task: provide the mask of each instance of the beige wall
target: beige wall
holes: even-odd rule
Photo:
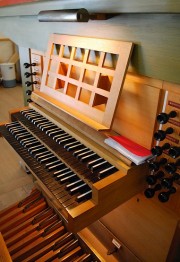
[[[144,1],[140,0],[136,1],[129,0],[125,1],[120,0],[104,1],[93,0],[91,1],[64,0],[60,1],[41,1],[35,4],[27,4],[3,8],[0,9],[0,22],[3,29],[2,33],[11,38],[21,47],[28,47],[42,51],[46,50],[49,35],[53,33],[61,34],[76,35],[131,41],[135,43],[135,47],[133,51],[131,66],[131,70],[139,74],[176,83],[180,83],[180,54],[179,50],[180,42],[180,2],[175,0],[171,1]],[[102,21],[90,21],[87,23],[55,22],[39,22],[37,15],[39,11],[44,10],[82,8],[86,8],[90,13],[95,12],[116,13],[116,15],[110,19]]]

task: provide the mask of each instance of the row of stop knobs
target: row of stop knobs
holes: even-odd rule
[[[25,78],[29,78],[29,77],[37,75],[37,73],[35,72],[25,72],[24,74]],[[26,69],[36,66],[36,63],[24,63],[24,66]],[[37,81],[26,81],[25,83],[26,87],[29,87],[35,84],[37,84]],[[29,95],[27,96],[31,95],[32,91],[30,90],[26,90],[26,95]],[[29,102],[31,102],[33,101],[29,98],[28,97],[27,102],[31,103]]]
[[[152,154],[154,158],[160,156],[164,152],[175,160],[174,162],[170,162],[164,157],[157,161],[153,161],[149,162],[150,175],[147,176],[146,180],[149,186],[144,192],[144,193],[147,198],[151,198],[155,195],[156,191],[161,191],[158,195],[158,199],[162,202],[168,202],[170,195],[175,193],[176,189],[173,185],[173,181],[179,181],[180,177],[178,170],[180,166],[180,158],[178,158],[180,155],[180,147],[176,146],[172,146],[168,143],[163,144],[165,145],[160,146],[156,146],[151,149]],[[154,139],[157,141],[163,141],[167,135],[175,133],[173,127],[169,127],[165,130],[158,130],[154,135]],[[176,111],[172,111],[168,114],[162,113],[157,116],[157,121],[161,124],[166,124],[170,118],[174,118],[178,115]]]

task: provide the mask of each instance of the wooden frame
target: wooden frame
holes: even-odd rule
[[[130,55],[132,51],[133,44],[129,42],[114,41],[102,39],[89,38],[63,35],[57,35],[53,34],[50,38],[46,55],[42,80],[42,82],[39,95],[46,96],[46,99],[51,103],[56,104],[56,100],[61,109],[76,118],[97,130],[110,128],[112,123],[115,110],[122,88],[129,61]]]

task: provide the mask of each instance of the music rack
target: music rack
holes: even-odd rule
[[[131,42],[124,42],[101,39],[79,37],[75,36],[59,35],[54,34],[50,38],[44,64],[44,70],[40,90],[43,94],[47,94],[51,97],[60,102],[58,106],[76,118],[81,120],[97,130],[106,129],[110,128],[118,99],[122,88],[133,45]]]

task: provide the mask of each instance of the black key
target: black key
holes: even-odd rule
[[[84,182],[82,181],[84,180],[79,179],[78,180],[66,185],[66,189],[69,190],[74,187]]]
[[[35,149],[34,149],[30,151],[30,154],[34,154],[38,152],[42,152],[46,151],[46,148],[43,146],[40,147]]]
[[[29,143],[29,141],[24,143],[24,147],[26,148],[37,145],[40,145],[40,142],[39,141],[35,139],[36,140],[31,140]]]
[[[98,157],[98,158],[89,162],[88,162],[87,166],[89,169],[94,165],[102,161],[104,159],[100,157]]]
[[[59,131],[59,128],[57,126],[55,127],[51,130],[47,130],[46,133],[48,135],[50,135],[48,134],[55,131]]]
[[[48,136],[49,134],[50,138],[52,135],[52,137],[56,135],[64,133],[64,131],[60,129],[57,129],[59,130],[49,132]]]
[[[48,171],[51,171],[55,169],[59,168],[63,165],[65,164],[61,162],[58,164],[56,164],[52,166],[48,167]]]
[[[44,155],[38,157],[37,160],[40,161],[41,164],[43,164],[49,161],[54,160],[57,158],[50,152],[49,152]]]
[[[59,180],[61,181],[59,182],[64,183],[70,180],[77,178],[77,175],[74,173],[73,173],[68,176]]]
[[[59,143],[60,144],[62,145],[65,144],[70,141],[74,141],[75,139],[72,137],[67,137],[67,138],[60,140]]]
[[[83,193],[78,196],[77,195],[76,201],[78,202],[82,202],[82,201],[90,199],[92,196],[92,191],[90,188],[89,190],[84,193]]]
[[[107,164],[110,164],[105,160],[103,160],[103,161],[99,163],[94,165],[91,167],[91,171],[93,172],[101,168],[103,168],[107,167]]]
[[[69,190],[70,194],[74,194],[83,189],[88,186],[86,185],[88,184],[84,183],[82,184],[72,188]]]
[[[46,164],[45,167],[48,168],[53,165],[60,163],[61,163],[59,159],[58,159],[54,161],[50,161],[52,162]]]
[[[108,167],[104,169],[99,172],[98,173],[98,179],[101,179],[116,172],[118,169],[116,167],[112,166],[111,166],[109,167]]]
[[[93,159],[98,157],[98,155],[97,154],[93,152],[94,153],[90,153],[80,158],[80,161],[83,162],[91,160],[93,160]]]
[[[56,176],[60,176],[60,175],[65,173],[71,171],[68,167],[64,165],[65,166],[61,167],[63,168],[53,173],[53,176],[58,177]]]
[[[66,138],[70,137],[70,135],[66,133],[64,135],[60,136],[54,140],[59,143],[59,141],[60,141]]]

